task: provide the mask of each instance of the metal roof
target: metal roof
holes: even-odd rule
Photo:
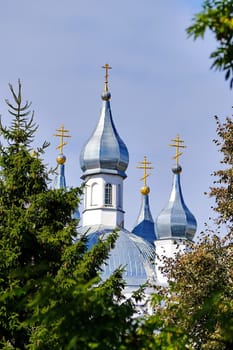
[[[186,205],[183,198],[181,187],[180,178],[180,174],[182,170],[180,166],[178,166],[172,169],[174,174],[172,189],[168,203],[158,216],[156,222],[158,239],[173,238],[185,238],[189,240],[192,240],[196,231],[197,223],[195,218]]]
[[[114,248],[110,251],[110,255],[107,261],[102,267],[102,278],[105,279],[109,277],[114,271],[121,266],[125,268],[123,276],[127,286],[137,287],[149,281],[155,281],[155,269],[154,265],[155,261],[155,251],[152,245],[145,240],[131,233],[125,229],[121,228],[118,232],[118,237]],[[96,225],[92,226],[86,226],[78,229],[78,235],[87,233],[88,241],[88,248],[90,249],[93,245],[97,243],[99,239],[103,239],[109,235],[114,229],[106,227],[102,225]]]
[[[83,148],[80,155],[80,165],[83,172],[82,178],[88,175],[99,173],[106,173],[117,174],[123,177],[126,177],[125,171],[126,171],[128,165],[129,159],[128,151],[126,146],[120,137],[115,127],[112,117],[110,103],[110,93],[108,92],[107,98],[103,93],[102,98],[102,106],[99,120],[95,129],[91,136]]]
[[[141,206],[138,217],[132,231],[135,235],[139,236],[146,240],[152,244],[153,244],[156,239],[157,239],[156,234],[155,224],[151,214],[149,202],[149,195],[147,194],[142,194],[141,205]]]

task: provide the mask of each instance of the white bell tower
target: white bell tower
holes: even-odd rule
[[[83,171],[82,179],[85,181],[84,208],[82,217],[83,221],[83,226],[94,225],[104,225],[108,227],[124,227],[123,192],[123,181],[126,177],[125,172],[127,168],[129,159],[127,147],[122,140],[119,135],[114,124],[111,111],[110,102],[111,95],[108,89],[108,72],[111,67],[107,64],[102,67],[106,70],[104,90],[102,94],[102,106],[98,123],[92,135],[84,146],[80,156],[80,164]]]

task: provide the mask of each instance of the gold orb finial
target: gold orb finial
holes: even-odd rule
[[[137,162],[140,164],[136,167],[139,169],[143,169],[144,170],[144,174],[142,178],[139,180],[142,180],[144,182],[144,186],[142,187],[140,191],[143,195],[147,195],[150,191],[150,189],[147,185],[146,180],[148,176],[150,176],[151,175],[147,173],[148,168],[149,169],[153,169],[154,168],[150,165],[153,163],[147,161],[147,158],[148,157],[144,156],[144,160],[141,162]]]
[[[140,190],[140,191],[142,195],[148,195],[150,191],[150,188],[147,186],[143,186]]]
[[[57,163],[60,165],[64,164],[66,162],[66,158],[63,154],[61,155],[62,154],[58,155],[58,157],[56,159]]]

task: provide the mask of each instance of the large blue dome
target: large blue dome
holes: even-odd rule
[[[92,175],[101,173],[116,174],[125,178],[126,176],[125,172],[127,168],[129,160],[129,154],[126,146],[120,137],[115,127],[112,117],[110,105],[110,92],[106,92],[102,94],[103,105],[102,106],[99,121],[93,133],[83,148],[80,155],[80,165],[83,172],[83,178],[88,175]]]
[[[128,287],[137,288],[147,282],[155,282],[155,271],[154,267],[155,257],[155,252],[153,246],[145,240],[131,233],[125,229],[119,229],[118,236],[115,246],[110,252],[110,256],[106,262],[102,267],[103,270],[101,275],[103,279],[107,278],[120,266],[125,268],[123,275],[123,277]],[[110,234],[114,230],[101,225],[96,225],[90,226],[83,227],[78,230],[79,234],[83,234],[87,232],[88,242],[88,248],[90,248],[97,243],[99,239],[103,238]]]

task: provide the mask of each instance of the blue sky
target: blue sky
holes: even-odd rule
[[[152,214],[155,219],[168,200],[172,182],[172,171],[174,150],[168,146],[172,138],[179,134],[187,146],[180,161],[183,168],[182,185],[185,202],[198,220],[198,232],[204,228],[204,224],[213,213],[210,207],[213,203],[205,194],[214,179],[209,175],[219,167],[220,156],[212,140],[215,136],[216,125],[213,116],[217,114],[223,120],[227,115],[231,115],[232,93],[222,74],[210,70],[209,54],[216,44],[209,33],[205,40],[194,42],[186,36],[185,29],[191,22],[192,15],[201,8],[201,1],[136,0],[100,1],[59,0],[19,1],[9,0],[1,3],[0,22],[1,63],[0,68],[0,112],[5,123],[9,121],[4,100],[10,97],[8,86],[9,82],[16,86],[18,77],[23,83],[23,97],[31,101],[39,128],[35,144],[39,145],[45,140],[50,141],[51,145],[45,156],[45,162],[51,166],[55,166],[57,140],[52,135],[63,122],[72,136],[64,151],[67,157],[66,171],[67,185],[72,186],[80,185],[79,153],[83,145],[90,135],[97,122],[101,105],[100,95],[103,89],[104,72],[100,67],[107,62],[114,68],[110,71],[109,86],[112,95],[111,104],[114,121],[120,135],[126,144],[130,154],[130,162],[124,186],[125,227],[130,230],[136,220],[140,206],[141,173],[136,167],[138,161],[142,161],[145,154],[154,167],[148,182],[151,189],[150,200]]]

